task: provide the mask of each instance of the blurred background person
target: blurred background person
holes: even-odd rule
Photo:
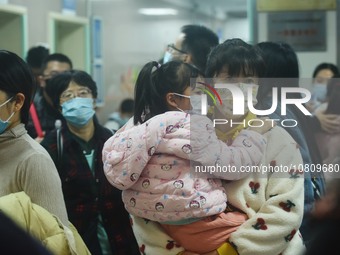
[[[55,123],[56,119],[60,119],[60,113],[53,108],[52,102],[45,89],[47,84],[51,78],[57,74],[67,71],[71,70],[73,65],[71,60],[65,55],[60,53],[54,53],[45,58],[43,63],[42,70],[42,75],[39,76],[39,84],[40,90],[35,94],[33,105],[30,110],[30,117],[29,121],[27,125],[28,134],[33,138],[38,138],[36,139],[39,143],[43,138],[45,135],[55,128]]]
[[[55,109],[61,112],[64,120],[62,126],[47,134],[41,143],[50,154],[58,170],[62,183],[63,192],[70,221],[74,224],[92,254],[121,254],[132,255],[139,254],[138,247],[132,231],[128,214],[124,207],[121,196],[121,191],[113,187],[107,180],[103,172],[102,153],[103,146],[107,139],[112,136],[112,132],[99,124],[95,114],[95,100],[97,96],[97,87],[90,75],[83,71],[73,71],[62,73],[51,78],[47,84],[45,89],[51,100]]]
[[[313,112],[320,104],[325,102],[327,98],[326,93],[327,95],[327,84],[328,80],[336,75],[339,75],[339,70],[337,66],[331,63],[321,63],[315,67],[313,74],[312,87],[312,97],[311,101],[307,105],[310,111]]]
[[[34,76],[37,82],[38,82],[38,78],[42,75],[43,71],[42,69],[44,60],[49,54],[49,50],[48,48],[41,45],[37,46],[35,46],[30,48],[27,53],[26,60],[27,64],[29,65]],[[40,87],[38,87],[36,92],[40,91]]]
[[[322,158],[324,164],[335,164],[340,161],[340,133],[331,134],[321,130],[315,134],[316,138]],[[327,101],[319,106],[316,110],[316,112],[323,111],[327,114],[335,114],[340,116],[340,75],[336,75],[328,81],[326,98],[327,96]],[[329,179],[331,178],[332,174],[329,170],[325,176]],[[339,177],[334,173],[333,177]]]
[[[119,108],[119,111],[111,114],[108,119],[104,126],[109,129],[115,131],[119,129],[133,116],[134,112],[134,100],[129,98],[127,98],[122,101]]]
[[[301,112],[299,108],[292,104],[287,104],[287,115],[281,115],[281,94],[280,89],[284,87],[299,87],[299,68],[297,55],[293,49],[289,44],[282,42],[263,42],[256,45],[261,51],[261,52],[266,65],[265,72],[261,80],[257,97],[258,101],[257,108],[264,109],[269,109],[273,103],[272,88],[278,88],[278,104],[274,113],[269,115],[270,118],[279,120],[279,126],[283,120],[290,119],[296,120],[298,126],[292,127],[281,126],[294,138],[298,145],[303,159],[303,163],[310,166],[322,163],[321,156],[316,143],[313,131],[310,124],[309,118]],[[314,173],[312,177],[311,172],[306,172],[304,183],[304,218],[300,230],[305,242],[308,243],[310,236],[308,218],[316,200],[324,193],[324,184],[323,175]],[[288,98],[301,98],[300,94],[289,93]]]
[[[200,25],[186,25],[181,28],[181,32],[178,36],[174,44],[169,44],[166,52],[163,59],[163,63],[167,63],[168,61],[173,60],[182,61],[193,65],[198,68],[203,74],[205,69],[208,55],[213,47],[217,46],[219,42],[218,36],[214,32],[208,28]]]

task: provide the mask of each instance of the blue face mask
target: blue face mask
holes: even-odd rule
[[[163,64],[164,64],[172,60],[172,54],[170,52],[166,51],[163,58]]]
[[[313,93],[314,98],[318,101],[322,102],[326,101],[327,89],[327,85],[325,84],[320,84],[316,83],[318,84],[314,84]]]
[[[3,121],[0,117],[0,134],[4,133],[4,132],[7,128],[9,124],[9,120],[11,119],[14,114],[14,112],[13,112],[6,121]],[[9,99],[2,104],[1,103],[0,108],[7,104],[12,98]]]
[[[68,123],[69,122],[72,126],[79,127],[77,128],[82,127],[88,123],[95,113],[94,109],[93,108],[93,98],[85,98],[77,97],[63,103],[62,106],[62,114]]]

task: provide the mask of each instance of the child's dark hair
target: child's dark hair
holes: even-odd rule
[[[213,49],[210,53],[208,57],[206,72],[205,71],[206,77],[212,78],[214,75],[218,75],[224,68],[228,68],[228,74],[232,77],[236,77],[242,74],[247,76],[248,74],[255,75],[261,77],[264,72],[264,62],[259,51],[256,48],[240,39],[235,38],[233,39],[229,39],[220,44]]]
[[[145,65],[140,72],[137,79],[135,89],[134,123],[135,124],[142,123],[151,118],[157,115],[164,113],[169,110],[166,100],[167,93],[177,93],[182,94],[186,88],[190,86],[190,78],[197,78],[199,74],[198,70],[192,66],[183,62],[171,61],[162,65],[155,61],[151,61]]]

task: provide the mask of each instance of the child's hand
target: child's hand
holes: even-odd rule
[[[262,122],[262,123],[259,121],[253,123],[252,126],[248,127],[248,130],[254,131],[259,133],[262,134],[266,133],[267,132],[273,128],[275,125],[276,127],[276,122],[267,118],[258,118],[263,121]],[[260,126],[261,125],[263,126]]]

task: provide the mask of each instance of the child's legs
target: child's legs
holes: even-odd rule
[[[237,229],[242,223],[246,221],[247,217],[245,214],[238,212],[230,212],[226,213],[222,213],[217,215],[207,217],[199,221],[190,224],[182,225],[175,225],[161,224],[161,225],[167,233],[169,235],[179,244],[184,248],[189,251],[200,253],[206,253],[210,251],[215,250],[228,240],[231,233],[237,230]]]

